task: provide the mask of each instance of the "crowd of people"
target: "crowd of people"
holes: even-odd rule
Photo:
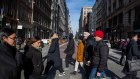
[[[49,53],[45,56],[42,56],[42,53],[40,49],[41,45],[41,38],[37,36],[35,36],[31,38],[26,39],[26,44],[24,48],[24,52],[20,52],[20,51],[16,49],[16,32],[9,28],[3,28],[0,32],[0,63],[1,61],[0,68],[0,79],[20,79],[21,77],[21,71],[24,70],[24,75],[25,79],[42,79],[43,76],[48,76],[49,74],[50,69],[59,70],[60,73],[59,76],[63,76],[67,73],[64,71],[69,70],[69,66],[70,64],[74,64],[74,70],[69,74],[75,75],[77,74],[78,68],[80,65],[82,75],[82,79],[91,79],[98,78],[105,79],[106,70],[108,69],[107,63],[109,55],[109,48],[105,42],[103,40],[105,34],[100,30],[95,31],[93,36],[92,34],[91,36],[88,32],[85,32],[83,36],[78,36],[78,40],[74,40],[73,35],[71,32],[69,35],[69,40],[66,49],[65,48],[64,52],[66,55],[65,61],[66,65],[65,69],[64,67],[63,69],[62,60],[60,56],[59,40],[59,36],[55,33],[54,32],[51,36],[51,40],[49,40],[48,47],[49,47],[47,53]],[[140,58],[140,52],[138,49],[137,40],[138,42],[138,35],[136,32],[132,32],[130,36],[130,41],[124,42],[121,47],[122,51],[122,56],[120,60],[120,64],[124,65],[122,72],[126,74],[126,78],[123,79],[136,79],[137,73],[137,71],[130,71],[129,69],[129,65],[128,60],[132,60],[134,56],[135,57]],[[126,57],[125,62],[121,63],[125,55]],[[47,58],[47,62],[45,66],[45,68],[43,64]]]

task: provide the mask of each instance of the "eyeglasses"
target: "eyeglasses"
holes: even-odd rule
[[[7,37],[13,40],[16,40],[16,37],[11,38],[13,37],[11,37]]]

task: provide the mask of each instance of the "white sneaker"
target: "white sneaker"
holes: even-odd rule
[[[67,73],[63,72],[63,76],[64,75]]]
[[[65,72],[61,73],[57,76],[61,76],[60,77],[65,75]]]

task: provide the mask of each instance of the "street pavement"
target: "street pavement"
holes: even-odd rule
[[[110,49],[109,56],[108,65],[108,69],[106,74],[106,78],[109,79],[121,79],[126,75],[121,72],[123,68],[123,66],[119,65],[119,61],[121,56],[121,51],[116,50],[114,49]],[[77,74],[78,75],[72,75],[69,73],[73,72],[74,68],[74,65],[70,65],[69,70],[64,71],[66,72],[66,75],[61,77],[58,76],[59,72],[58,70],[56,71],[55,72],[52,68],[52,71],[50,71],[49,75],[43,79],[82,79],[82,74],[81,76],[80,69]],[[61,44],[60,47],[60,51],[61,57],[63,61],[63,68],[65,68],[65,59],[66,53],[65,55],[64,51],[67,45],[67,43],[63,43],[65,44]],[[45,53],[47,52],[47,47],[43,48],[42,52]],[[140,78],[140,72],[138,72],[138,78]],[[22,75],[22,79],[24,79],[23,77],[23,73]],[[47,54],[42,54],[45,55]],[[45,64],[44,66],[46,66]],[[46,64],[46,61],[45,62]]]

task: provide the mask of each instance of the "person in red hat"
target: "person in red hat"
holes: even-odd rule
[[[105,78],[105,71],[107,68],[107,62],[109,53],[109,49],[106,43],[103,42],[104,35],[103,31],[99,30],[98,30],[94,33],[94,37],[95,39],[97,44],[96,44],[93,55],[93,63],[92,68],[93,66],[91,73],[89,77],[89,79],[97,78],[97,77],[101,78]]]

